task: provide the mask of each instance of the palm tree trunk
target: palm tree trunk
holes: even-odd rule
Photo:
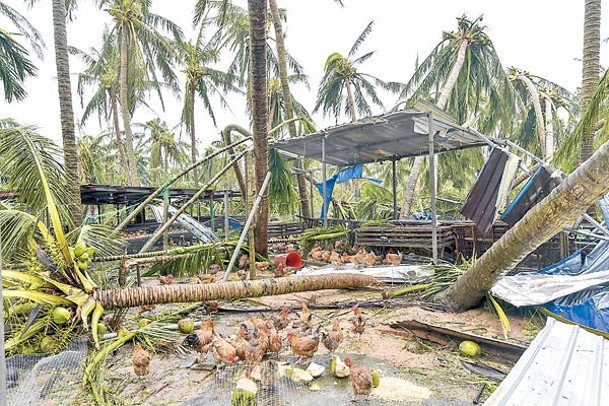
[[[583,59],[582,84],[580,108],[581,114],[585,114],[586,111],[599,82],[600,70],[600,36],[601,14],[601,0],[585,0]],[[594,128],[584,128],[581,142],[580,159],[580,164],[585,161],[593,154]]]
[[[437,105],[440,109],[444,109],[453,90],[464,63],[467,49],[469,45],[469,39],[463,39],[460,45],[455,63],[452,68],[446,83],[438,100]],[[401,218],[408,218],[416,185],[423,165],[424,156],[417,156],[414,162],[407,181],[407,188],[405,192],[401,213]]]
[[[137,174],[137,161],[134,149],[132,133],[130,125],[130,111],[128,89],[128,43],[129,27],[124,23],[121,35],[120,66],[120,80],[119,93],[125,138],[128,170],[127,179],[130,186],[139,186],[139,180]]]
[[[418,177],[410,176],[408,177],[403,202],[400,214],[400,219],[408,219],[410,213],[412,201],[416,187]],[[410,173],[412,174],[413,172],[420,173],[424,161],[423,157],[415,157]]]
[[[95,300],[102,305],[104,309],[111,309],[135,307],[144,305],[230,299],[287,294],[288,293],[329,289],[360,288],[376,284],[377,280],[371,276],[351,274],[341,274],[339,275],[304,276],[296,276],[281,278],[227,282],[219,282],[211,284],[185,284],[146,286],[145,287],[96,291],[94,295]]]
[[[267,5],[266,0],[248,0],[250,47],[250,68],[253,127],[254,151],[256,183],[257,189],[260,189],[268,170],[267,91],[266,62],[266,27]],[[268,195],[265,194],[260,204],[258,211],[255,230],[256,236],[256,252],[263,256],[267,256],[268,246],[268,216],[269,212]]]
[[[191,84],[189,87],[190,96],[192,101],[191,105],[190,120],[190,126],[191,148],[191,159],[193,164],[197,162],[196,137],[195,132],[195,128],[194,107],[196,95],[195,94],[195,87]],[[198,170],[199,169],[195,168],[193,173],[194,179],[194,184],[197,188],[199,179],[198,174]]]
[[[518,75],[516,79],[523,82],[527,88],[531,98],[533,105],[536,117],[537,128],[539,140],[542,152],[542,156],[546,156],[547,152],[546,143],[546,132],[544,122],[544,120],[539,94],[533,82],[527,76],[523,75]]]
[[[286,56],[282,27],[276,0],[269,0],[269,4],[273,21],[273,25],[275,30],[276,45],[278,57],[279,75],[283,95],[285,112],[287,120],[292,120],[294,116],[292,101],[287,72]],[[297,173],[297,181],[299,197],[301,204],[301,215],[304,217],[311,217],[311,213],[305,179],[302,173]],[[294,121],[288,121],[288,128],[291,139],[297,137],[296,125]],[[297,161],[295,165],[297,169],[302,169],[301,161]]]
[[[538,247],[558,233],[567,225],[574,221],[601,196],[609,192],[609,184],[605,181],[609,176],[609,166],[605,165],[609,158],[609,143],[605,143],[596,153],[571,174],[541,202],[535,206],[474,263],[472,267],[450,287],[438,295],[437,299],[454,311],[462,311],[477,305],[482,299],[500,275],[511,270]]]
[[[348,100],[352,118],[351,122],[353,122],[357,121],[356,108],[354,97],[352,92],[350,79],[347,76],[345,83],[346,88],[348,96]]]
[[[236,131],[247,137],[251,137],[253,138],[251,133],[243,128],[237,125],[229,125],[223,129],[222,134],[225,145],[227,146],[232,144],[230,133],[233,131]],[[247,187],[239,162],[234,162],[233,167],[242,196],[243,199],[247,200],[248,196],[247,191]],[[227,149],[227,151],[230,156],[235,156],[236,153],[233,147]]]
[[[552,160],[554,151],[554,139],[553,116],[553,105],[552,100],[547,95],[544,99],[545,105],[545,118],[546,122],[545,127],[546,132],[545,147],[545,161],[549,162]]]
[[[116,97],[113,93],[111,96],[112,109],[113,121],[116,139],[117,147],[119,154],[121,166],[125,174],[127,180],[129,176],[129,169],[125,155],[124,147],[121,138],[120,131],[119,118],[118,105]]]
[[[79,226],[82,221],[82,213],[78,164],[78,156],[75,135],[74,115],[73,113],[68,51],[67,46],[66,14],[65,1],[61,0],[53,0],[52,5],[56,63],[60,109],[60,116],[62,132],[63,149],[67,179],[67,183],[66,187],[68,192],[69,198],[68,202],[73,221]]]

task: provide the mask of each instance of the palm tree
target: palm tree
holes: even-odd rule
[[[178,40],[183,36],[180,28],[169,20],[150,12],[151,0],[100,0],[100,6],[104,8],[113,19],[114,24],[109,35],[117,39],[119,46],[120,63],[119,76],[119,99],[124,130],[127,155],[127,165],[129,169],[128,178],[129,183],[137,186],[139,182],[136,169],[137,160],[133,143],[133,136],[130,123],[133,106],[129,97],[129,89],[132,81],[139,79],[143,76],[134,72],[146,72],[145,75],[151,77],[150,82],[154,84],[160,102],[164,106],[161,88],[163,84],[178,93],[177,80],[171,64],[175,56],[174,43],[158,31],[159,28],[169,32]],[[163,82],[158,78],[160,72]]]
[[[513,120],[514,98],[512,86],[507,78],[493,44],[481,23],[482,15],[473,21],[463,16],[457,19],[459,28],[452,32],[444,32],[442,40],[419,66],[410,80],[403,88],[399,98],[403,100],[398,106],[404,104],[408,107],[424,95],[435,96],[437,106],[448,111],[461,123],[478,116],[478,128],[484,132],[494,131],[498,123],[509,127]],[[417,157],[414,161],[408,180],[403,202],[403,215],[408,215],[414,191],[423,163],[423,157]]]
[[[356,53],[371,31],[374,23],[372,20],[357,38],[346,57],[337,52],[333,53],[327,58],[324,68],[324,74],[320,83],[314,112],[321,109],[325,115],[331,115],[337,119],[343,113],[351,116],[351,122],[357,121],[357,115],[371,115],[372,111],[368,98],[375,105],[382,108],[383,105],[376,92],[375,85],[388,89],[393,88],[388,84],[369,74],[359,72],[356,67],[374,56],[374,50],[356,58]]]
[[[582,114],[587,111],[591,99],[599,82],[600,68],[600,36],[601,14],[601,0],[585,0],[584,30],[583,65],[582,85],[580,107]],[[594,148],[595,126],[584,126],[581,140],[580,159],[580,163],[584,162],[592,155]]]
[[[149,133],[145,143],[150,151],[149,168],[149,172],[153,183],[158,183],[163,181],[170,173],[170,164],[176,164],[180,165],[186,163],[186,147],[185,143],[176,140],[175,134],[169,129],[166,123],[158,118],[148,121],[142,125],[144,133]]]
[[[179,41],[177,44],[178,58],[185,74],[185,81],[184,102],[182,112],[182,121],[191,137],[191,157],[192,163],[197,162],[197,154],[195,124],[195,102],[198,95],[214,124],[217,125],[210,97],[217,96],[222,107],[229,107],[223,95],[228,91],[241,92],[235,85],[236,77],[230,73],[211,67],[219,61],[219,54],[218,50],[203,42],[203,25],[196,40],[190,43]],[[198,172],[196,168],[194,172],[195,185],[198,185]]]
[[[23,100],[27,94],[22,85],[24,81],[27,77],[36,75],[37,69],[29,58],[29,53],[25,47],[16,40],[11,32],[0,27],[0,80],[2,83],[4,94],[4,98],[7,102]],[[45,45],[38,31],[29,23],[25,17],[3,2],[0,2],[0,14],[7,18],[12,24],[12,29],[17,30],[19,35],[23,36],[28,42],[33,51],[40,57],[42,57],[42,49]]]

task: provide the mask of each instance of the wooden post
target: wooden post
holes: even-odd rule
[[[437,221],[436,198],[436,166],[434,144],[434,142],[433,113],[428,113],[428,130],[429,152],[430,174],[431,211],[432,239],[432,256],[433,260],[438,259],[437,230]]]

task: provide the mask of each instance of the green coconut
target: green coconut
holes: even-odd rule
[[[89,259],[89,254],[88,256],[87,252],[84,252],[79,258],[79,260],[83,262],[87,262]]]
[[[96,251],[94,247],[87,247],[87,248],[85,252],[89,257],[91,257],[95,254],[95,250]]]
[[[178,328],[181,333],[186,334],[190,334],[193,332],[194,328],[194,321],[190,318],[184,318],[178,321]]]
[[[380,382],[380,371],[376,370],[375,370],[371,372],[372,383],[372,387],[375,388],[376,388],[379,386]]]
[[[84,242],[80,241],[78,241],[74,248],[74,253],[76,257],[80,257],[86,250],[86,246]]]
[[[238,380],[236,385],[232,392],[231,402],[231,406],[256,406],[256,396],[258,392],[258,386],[253,380],[243,377]]]
[[[65,324],[70,318],[70,311],[67,309],[63,307],[55,307],[57,308],[53,309],[52,316],[53,320],[56,324],[61,325]]]
[[[48,353],[52,352],[53,346],[54,343],[52,338],[49,336],[44,336],[40,343],[40,350],[44,353]]]
[[[467,356],[473,357],[478,356],[481,352],[480,346],[475,342],[471,341],[464,341],[459,344],[459,349],[461,353]]]

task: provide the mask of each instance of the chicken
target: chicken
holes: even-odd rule
[[[243,253],[245,254],[242,254],[239,260],[238,268],[239,270],[243,270],[249,268],[249,256],[247,253]]]
[[[262,330],[268,333],[269,327],[266,320],[260,318],[255,316],[250,316],[250,320],[256,329]]]
[[[336,252],[332,252],[332,253],[328,261],[334,265],[337,265],[341,263],[341,255]]]
[[[215,264],[211,264],[209,270],[208,269],[209,274],[214,275],[215,275],[221,270],[221,266],[219,264],[213,263]]]
[[[301,328],[302,331],[306,331],[312,329],[312,314],[304,301],[300,301],[300,302],[302,309],[300,316]]]
[[[249,362],[260,362],[262,359],[265,353],[261,347],[259,340],[254,336],[247,344],[245,348],[245,360]]]
[[[275,276],[276,277],[280,277],[285,276],[284,271],[284,265],[281,263],[279,263],[275,268],[273,271]]]
[[[272,320],[274,327],[278,330],[282,330],[286,328],[288,326],[289,322],[289,318],[288,314],[290,310],[287,306],[284,306],[282,310],[276,315],[272,316]]]
[[[241,325],[240,329],[239,329],[234,338],[230,340],[231,345],[235,346],[235,351],[238,359],[242,360],[246,360],[245,351],[248,344],[246,338],[247,332],[247,328],[245,325]]]
[[[372,378],[370,373],[362,366],[358,365],[349,358],[345,358],[344,362],[350,369],[350,377],[353,393],[352,401],[357,401],[357,396],[361,395],[365,396],[366,401],[367,400],[372,390]]]
[[[244,269],[237,271],[237,275],[241,281],[246,280],[247,280],[248,276],[248,272]]]
[[[339,320],[340,319],[336,318],[332,330],[328,333],[322,332],[322,336],[321,339],[323,344],[331,353],[335,352],[344,339],[344,335],[339,324]]]
[[[341,262],[344,263],[352,263],[353,261],[353,256],[349,255],[346,251],[344,251],[341,256]]]
[[[270,266],[269,262],[265,261],[261,261],[259,262],[255,262],[255,266],[256,270],[262,272],[268,270],[269,266]]]
[[[198,276],[198,279],[203,283],[214,283],[218,281],[218,278],[215,276],[211,274],[202,274]]]
[[[282,339],[278,331],[279,330],[275,330],[275,333],[271,333],[269,337],[269,341],[268,352],[271,353],[278,353],[281,351],[283,344]]]
[[[338,250],[341,249],[343,244],[342,240],[338,240],[334,242],[334,249]]]
[[[323,251],[321,255],[321,259],[326,262],[329,262],[332,255],[332,251]]]
[[[212,301],[204,301],[203,303],[203,307],[205,311],[208,315],[219,310],[220,306],[219,302],[215,300],[210,300]]]
[[[360,309],[357,304],[352,306],[352,310],[354,315],[351,320],[352,326],[352,332],[359,335],[359,338],[364,333],[366,322],[365,318],[362,314]]]
[[[319,335],[306,335],[292,332],[288,332],[287,335],[288,341],[293,353],[298,356],[303,357],[312,358],[318,350],[319,342]]]
[[[134,348],[132,358],[133,369],[136,376],[141,377],[146,375],[150,373],[151,369],[150,357],[147,351],[143,349],[139,343],[137,343]]]
[[[314,246],[310,253],[312,259],[317,260],[321,260],[322,258],[322,250],[321,246]]]
[[[368,253],[364,253],[361,258],[361,263],[368,266],[374,266],[377,261],[377,257],[372,251]]]
[[[210,345],[212,341],[214,333],[214,323],[212,319],[208,319],[201,322],[200,328],[196,331],[186,336],[183,342],[184,346],[191,348],[200,353],[203,358],[208,353]]]
[[[367,258],[367,253],[362,249],[361,249],[351,258],[351,262],[357,265],[362,264],[364,264]]]
[[[215,336],[212,340],[212,345],[214,349],[214,357],[217,365],[223,363],[226,365],[230,365],[237,361],[236,348],[227,340],[220,336]]]
[[[161,284],[166,285],[171,284],[173,281],[174,276],[171,274],[166,275],[168,276],[164,276],[160,275],[159,278],[158,278]]]
[[[143,305],[138,308],[137,315],[139,318],[143,313],[148,312],[149,312],[155,309],[155,305]]]
[[[382,261],[386,264],[396,266],[400,265],[402,260],[402,253],[398,252],[398,254],[393,254],[395,253],[388,252],[385,257],[384,261]]]

